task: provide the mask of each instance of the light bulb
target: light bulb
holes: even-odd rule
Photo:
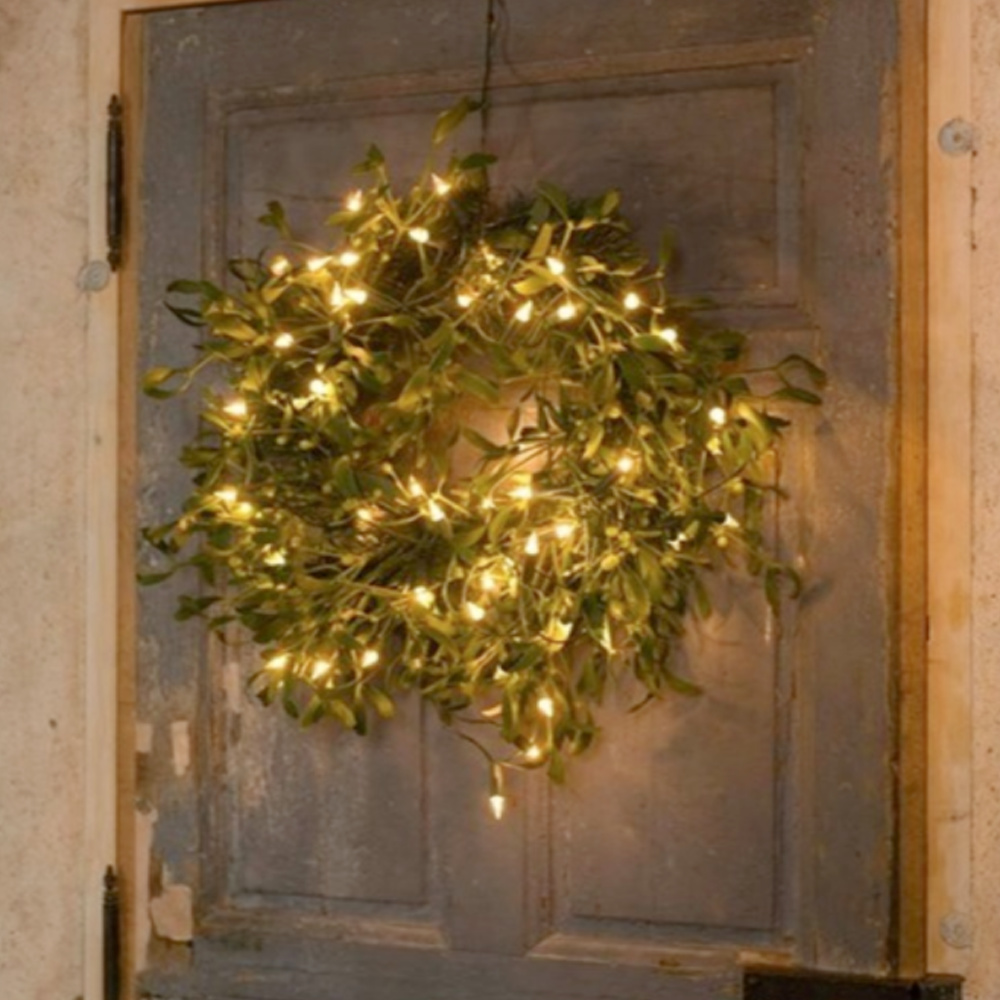
[[[567,539],[572,536],[576,529],[575,523],[570,521],[561,521],[556,523],[554,530],[556,537],[562,540]]]
[[[485,618],[487,613],[485,609],[475,602],[470,601],[465,603],[465,613],[472,621],[477,622],[481,621]]]
[[[375,522],[378,514],[377,509],[367,506],[359,508],[356,512],[356,516],[358,520],[366,524],[371,524]]]
[[[430,233],[425,227],[414,227],[407,232],[410,239],[419,244],[425,244],[429,242],[430,238]]]
[[[522,303],[514,313],[516,319],[521,322],[526,322],[531,318],[533,311],[533,304],[530,300]]]
[[[710,409],[708,415],[710,420],[716,427],[720,427],[724,426],[727,420],[727,414],[725,409],[719,405]]]
[[[344,203],[346,211],[353,212],[360,211],[363,205],[363,193],[359,190],[355,190],[347,195]]]
[[[293,335],[287,332],[283,332],[276,335],[273,342],[275,348],[281,350],[287,349],[294,345],[295,341]]]
[[[434,593],[428,588],[424,586],[417,586],[413,591],[413,598],[422,608],[429,609],[434,605],[435,601]]]
[[[360,305],[365,303],[368,298],[368,293],[366,290],[359,288],[346,289],[345,295],[353,302]]]
[[[409,479],[407,488],[412,497],[422,497],[426,494],[424,488],[422,485],[416,478],[411,476]]]
[[[281,653],[270,658],[266,663],[266,669],[274,671],[279,671],[283,670],[288,666],[290,659],[289,654]]]
[[[577,309],[576,305],[570,302],[566,302],[557,307],[556,314],[559,319],[565,321],[574,318],[577,314]]]
[[[513,487],[510,491],[511,498],[518,500],[527,501],[533,498],[533,488],[530,482]]]
[[[506,803],[506,797],[498,793],[490,796],[489,801],[490,808],[494,818],[498,821],[502,819],[505,811]]]
[[[285,553],[279,549],[268,549],[264,551],[263,560],[266,565],[273,567],[280,567],[287,564],[287,559]]]
[[[360,663],[362,668],[368,669],[375,666],[379,662],[380,656],[379,652],[374,649],[366,649],[362,654]]]
[[[347,250],[340,254],[338,259],[340,264],[346,267],[351,267],[357,264],[361,259],[360,254],[352,250]]]
[[[234,399],[227,403],[223,408],[225,413],[232,417],[240,419],[245,418],[248,414],[248,407],[246,401],[242,399]]]
[[[672,346],[678,344],[679,335],[677,330],[671,327],[660,329],[653,330],[653,335],[663,340]]]
[[[540,541],[537,532],[532,531],[525,544],[525,553],[530,556],[537,556],[540,551]]]
[[[636,292],[628,292],[623,299],[623,303],[626,310],[632,311],[638,309],[642,304],[642,299]]]
[[[323,269],[330,262],[331,258],[330,256],[319,256],[307,259],[306,266],[310,272],[315,273]]]
[[[311,673],[312,680],[318,680],[330,672],[332,665],[330,661],[323,659],[319,659],[314,662]]]
[[[740,523],[731,513],[727,513],[723,523],[723,527],[734,529],[739,527]]]
[[[342,288],[339,283],[335,283],[332,289],[330,297],[330,303],[333,308],[338,309],[342,308],[346,304],[346,299]]]
[[[527,761],[536,762],[542,758],[543,754],[542,748],[538,744],[532,743],[525,749],[524,754]]]
[[[215,498],[224,503],[230,504],[235,503],[238,498],[238,492],[236,488],[231,486],[227,486],[219,489],[214,493]]]
[[[555,714],[555,705],[553,699],[548,696],[541,696],[538,700],[536,704],[539,713],[548,718],[553,718]]]
[[[309,386],[309,390],[312,395],[318,398],[328,398],[333,394],[333,389],[329,382],[322,378],[317,377],[310,381]]]
[[[480,577],[480,585],[484,592],[493,592],[498,590],[499,585],[496,577],[491,571],[485,571]]]
[[[255,514],[255,508],[253,504],[247,501],[244,501],[235,506],[234,512],[237,516],[247,520]]]
[[[556,276],[560,276],[564,274],[566,270],[566,266],[564,262],[555,256],[546,257],[546,263],[550,273]]]
[[[631,454],[624,454],[617,460],[616,465],[617,470],[623,474],[627,474],[633,471],[636,466],[636,459]]]
[[[456,303],[462,308],[468,308],[474,300],[474,297],[469,293],[463,292],[456,295]]]
[[[446,516],[445,512],[437,502],[433,499],[431,499],[428,504],[428,514],[431,520],[435,522],[440,522],[445,520]]]
[[[432,173],[431,178],[432,183],[435,193],[440,196],[447,195],[452,189],[452,184],[436,174]]]
[[[276,277],[284,276],[291,269],[291,264],[287,257],[278,254],[271,262],[269,268],[272,274]]]

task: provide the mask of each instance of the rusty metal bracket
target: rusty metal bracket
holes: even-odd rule
[[[122,264],[124,228],[124,148],[123,105],[118,95],[113,95],[108,106],[108,116],[106,146],[106,220],[108,249],[107,260],[112,271],[117,271]]]

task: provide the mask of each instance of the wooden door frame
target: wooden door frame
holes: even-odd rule
[[[971,0],[903,0],[899,85],[887,89],[887,99],[900,101],[900,157],[900,358],[899,607],[902,632],[900,650],[900,833],[897,905],[900,973],[966,972],[970,951],[947,944],[940,932],[942,921],[958,922],[971,910],[971,841],[970,630],[972,457],[971,216],[971,157],[942,155],[935,139],[942,123],[954,118],[971,119]],[[118,784],[131,767],[136,735],[127,691],[119,691],[120,629],[129,627],[123,554],[131,551],[131,528],[118,509],[122,476],[128,474],[130,430],[121,421],[121,281],[114,275],[106,289],[90,296],[88,318],[87,590],[84,911],[84,999],[102,997],[101,875],[107,863],[132,856],[130,823],[118,819],[132,814],[131,790]],[[89,69],[87,91],[89,257],[105,258],[104,201],[106,108],[110,95],[122,91],[123,22],[126,14],[241,0],[89,0]]]

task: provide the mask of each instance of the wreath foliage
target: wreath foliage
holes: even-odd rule
[[[428,167],[408,191],[396,193],[381,153],[374,146],[359,169],[370,181],[328,219],[335,234],[323,252],[295,242],[279,203],[262,219],[278,231],[282,252],[229,262],[238,292],[203,281],[178,281],[170,288],[194,303],[170,306],[177,318],[205,330],[190,368],[149,370],[143,388],[159,398],[202,384],[202,369],[217,370],[203,396],[200,431],[182,455],[194,472],[194,486],[177,520],[145,532],[148,540],[170,559],[167,572],[146,576],[150,583],[188,565],[201,579],[181,601],[178,617],[204,616],[218,633],[239,622],[261,648],[261,668],[250,681],[264,703],[276,701],[305,724],[329,716],[362,734],[372,713],[392,717],[397,693],[415,689],[448,722],[491,721],[507,746],[492,766],[545,767],[558,780],[566,753],[585,750],[595,737],[594,709],[614,675],[630,671],[652,697],[698,689],[676,672],[673,655],[690,613],[707,613],[706,573],[738,562],[760,580],[776,609],[783,580],[798,581],[765,543],[763,522],[767,497],[776,489],[773,460],[786,420],[772,412],[775,399],[815,403],[824,374],[801,355],[749,372],[743,334],[704,322],[700,306],[669,294],[665,259],[651,267],[620,211],[617,192],[577,199],[548,184],[500,208],[490,198],[486,154],[455,158],[437,175]],[[441,116],[438,143],[461,115]]]

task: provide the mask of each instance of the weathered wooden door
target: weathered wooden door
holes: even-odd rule
[[[494,73],[490,147],[502,158],[496,182],[507,190],[545,177],[578,192],[622,188],[625,208],[651,239],[669,226],[683,249],[678,285],[712,295],[737,322],[755,330],[763,354],[795,348],[819,356],[834,380],[821,416],[805,420],[783,470],[795,503],[779,512],[782,544],[800,559],[810,589],[778,631],[748,588],[723,590],[719,614],[690,644],[691,667],[708,694],[653,706],[619,726],[621,706],[608,705],[604,741],[558,791],[539,778],[516,786],[508,818],[497,824],[484,808],[481,761],[416,708],[366,742],[328,726],[305,732],[247,699],[239,656],[211,650],[198,626],[173,622],[170,586],[140,592],[136,627],[137,939],[141,988],[154,996],[318,1000],[630,1000],[731,995],[741,963],[755,958],[842,969],[884,971],[889,960],[894,846],[891,679],[896,643],[891,599],[895,308],[893,247],[895,0],[507,0]],[[423,158],[434,115],[480,85],[486,29],[486,0],[286,0],[152,13],[131,19],[133,85],[126,95],[137,152],[132,256],[139,368],[187,361],[190,340],[161,307],[169,279],[220,272],[227,256],[256,253],[266,236],[255,221],[268,199],[281,198],[300,232],[319,238],[330,199],[351,187],[350,168],[374,140],[400,172]],[[138,403],[137,517],[149,524],[175,511],[188,483],[174,456],[195,420],[191,407]]]

